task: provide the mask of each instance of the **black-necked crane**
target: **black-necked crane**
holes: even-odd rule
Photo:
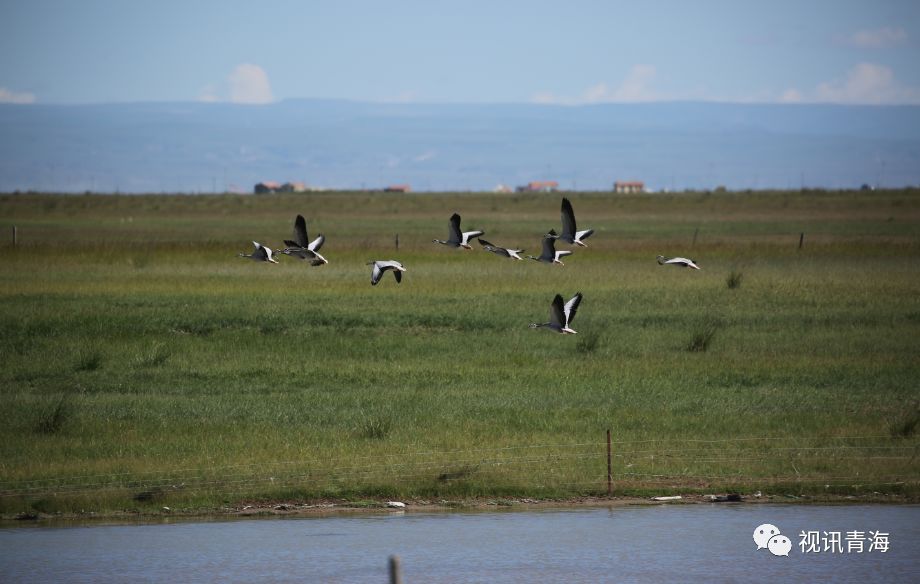
[[[407,271],[399,261],[393,260],[379,260],[370,262],[366,265],[372,265],[371,284],[376,286],[386,271],[392,270],[397,283],[401,283],[402,273],[403,272]]]
[[[660,265],[672,265],[694,269],[699,270],[701,269],[695,262],[694,260],[681,257],[668,258],[664,256],[658,255],[657,260]]]
[[[459,214],[455,213],[451,216],[449,223],[449,235],[447,240],[434,239],[433,242],[453,247],[461,247],[465,249],[472,249],[469,243],[470,239],[484,234],[484,232],[478,230],[466,232],[461,232],[460,226],[461,218]]]
[[[534,323],[530,324],[530,328],[546,328],[561,334],[577,334],[577,332],[571,328],[571,323],[582,300],[583,296],[579,291],[567,302],[563,303],[563,299],[560,294],[556,294],[551,305],[550,316],[549,322],[543,323]]]
[[[255,247],[254,251],[250,254],[239,253],[239,257],[248,258],[257,261],[271,262],[276,264],[278,263],[273,257],[274,253],[271,249],[257,242],[253,241]]]
[[[550,230],[548,234],[543,237],[542,244],[542,252],[540,256],[536,257],[528,255],[527,258],[537,261],[546,263],[564,265],[560,258],[574,253],[568,250],[556,250],[554,241],[557,236],[554,230]]]
[[[283,240],[287,247],[281,251],[281,253],[298,257],[305,260],[310,260],[311,266],[316,266],[327,264],[328,260],[318,253],[326,238],[321,234],[311,242],[308,242],[308,238],[306,224],[304,217],[298,214],[295,220],[294,229],[294,240]]]
[[[583,240],[586,239],[594,233],[593,229],[578,231],[573,208],[569,199],[564,197],[561,206],[562,233],[558,235],[553,234],[554,239],[559,239],[568,243],[584,247],[587,247]]]
[[[481,238],[478,238],[478,242],[483,246],[484,250],[488,251],[507,258],[512,258],[518,260],[524,260],[519,254],[523,252],[523,249],[514,249],[497,246]]]

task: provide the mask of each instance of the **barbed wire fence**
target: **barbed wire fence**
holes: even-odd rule
[[[523,445],[502,447],[402,452],[386,451],[360,456],[345,456],[311,460],[265,461],[242,464],[180,468],[163,471],[120,472],[21,479],[0,477],[0,499],[116,494],[124,493],[139,501],[176,493],[195,494],[219,492],[228,496],[265,495],[286,491],[331,495],[341,491],[374,493],[394,489],[425,494],[481,494],[513,492],[546,493],[554,496],[611,495],[646,488],[674,490],[727,489],[766,489],[776,486],[813,486],[857,488],[864,486],[920,486],[920,440],[880,435],[871,436],[755,437],[720,439],[683,439],[613,440],[595,442]]]

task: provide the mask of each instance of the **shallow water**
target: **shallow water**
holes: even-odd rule
[[[920,582],[920,506],[717,505],[713,504],[462,513],[408,513],[131,525],[59,527],[21,527],[0,529],[0,580],[7,582],[388,582],[388,556],[400,555],[404,582],[734,582],[832,581],[837,582]],[[774,555],[767,549],[758,550],[751,534],[762,523],[775,524],[793,543],[788,557]],[[799,545],[802,531],[840,533],[843,552],[804,553]],[[870,550],[866,539],[862,553],[848,551],[847,531],[888,533],[889,551]]]

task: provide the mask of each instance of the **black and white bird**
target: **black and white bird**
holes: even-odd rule
[[[407,271],[399,261],[393,260],[379,260],[370,262],[366,265],[372,265],[371,284],[376,286],[386,271],[392,270],[397,283],[401,283],[402,273],[403,272]]]
[[[284,240],[286,247],[281,253],[298,257],[305,260],[309,260],[312,266],[316,266],[327,264],[328,260],[318,253],[325,240],[324,234],[320,234],[316,239],[308,243],[308,239],[306,224],[304,217],[298,214],[295,220],[294,229],[294,240]]]
[[[681,257],[668,258],[664,256],[658,255],[657,260],[660,265],[672,265],[699,270],[701,269],[695,262],[694,260]]]
[[[482,245],[485,251],[488,251],[504,257],[511,258],[518,260],[524,260],[519,254],[523,252],[523,249],[515,249],[499,247],[481,238],[478,238],[478,242]]]
[[[571,323],[582,300],[583,296],[579,291],[567,302],[563,304],[563,297],[558,293],[554,298],[551,306],[550,315],[550,321],[545,323],[534,323],[530,324],[530,328],[547,328],[561,334],[577,334],[577,332],[571,328]]]
[[[594,233],[593,229],[577,231],[575,216],[571,203],[567,198],[563,198],[561,206],[562,232],[559,236],[554,234],[554,239],[559,239],[568,243],[584,247],[587,247],[583,240],[586,239]]]
[[[276,264],[278,263],[273,257],[274,253],[271,249],[257,242],[253,241],[255,247],[254,251],[250,254],[239,253],[239,257],[248,258],[257,261],[271,262]]]
[[[484,232],[478,230],[474,231],[462,232],[460,228],[461,218],[459,214],[455,213],[451,216],[449,223],[449,236],[447,240],[434,239],[433,242],[453,247],[461,247],[465,249],[472,249],[469,243],[470,239],[484,234]]]
[[[554,230],[550,230],[548,234],[543,237],[542,246],[542,252],[540,256],[536,257],[528,255],[527,258],[537,261],[546,263],[564,265],[560,258],[574,253],[568,250],[555,250],[555,244],[556,234]]]

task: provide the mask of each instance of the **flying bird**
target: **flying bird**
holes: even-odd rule
[[[660,265],[672,265],[699,270],[701,269],[695,262],[694,260],[681,257],[667,258],[658,254],[657,260]]]
[[[551,305],[550,316],[550,321],[545,323],[534,323],[530,324],[530,328],[547,328],[561,334],[577,334],[577,332],[570,327],[571,323],[582,300],[583,296],[579,291],[567,302],[563,305],[563,299],[560,294],[556,294]]]
[[[564,197],[561,206],[562,232],[560,235],[554,235],[554,239],[560,239],[570,244],[586,247],[588,246],[581,240],[586,239],[594,233],[594,229],[589,229],[581,231],[577,231],[576,222],[573,208],[569,199]]]
[[[515,249],[499,247],[481,238],[478,238],[478,242],[482,245],[485,251],[488,251],[504,257],[511,258],[518,260],[524,260],[519,254],[523,252],[523,249]]]
[[[298,257],[305,260],[310,260],[311,266],[316,266],[327,264],[328,260],[318,253],[325,240],[324,234],[320,234],[316,239],[308,243],[308,239],[306,224],[304,217],[298,214],[295,220],[294,229],[294,240],[284,240],[286,247],[281,253]]]
[[[447,240],[434,239],[433,242],[453,247],[461,247],[465,249],[472,249],[469,243],[470,239],[484,234],[484,232],[479,230],[466,232],[461,232],[460,226],[461,218],[459,214],[455,213],[450,217],[449,228],[449,236]]]
[[[366,265],[373,265],[371,279],[371,284],[376,285],[387,270],[392,270],[397,283],[401,283],[402,273],[403,272],[407,271],[399,261],[393,260],[379,260],[370,262]]]
[[[255,247],[254,251],[250,254],[239,253],[239,257],[248,258],[257,261],[271,262],[276,264],[278,263],[273,257],[274,253],[271,249],[257,242],[253,241]]]
[[[564,250],[555,251],[555,242],[556,234],[554,230],[550,230],[548,234],[543,237],[542,246],[542,252],[540,256],[536,257],[528,255],[527,258],[537,261],[546,263],[564,265],[560,258],[572,254],[572,251]]]

